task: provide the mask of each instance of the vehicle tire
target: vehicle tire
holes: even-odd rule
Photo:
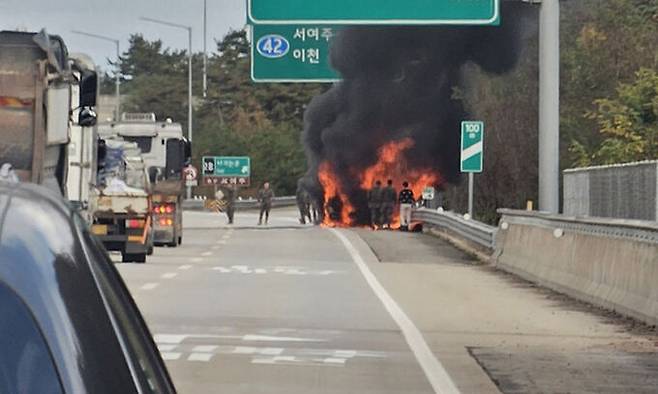
[[[182,236],[179,236],[178,239],[177,243],[179,244],[177,245],[181,245],[182,243]]]
[[[149,247],[147,251],[147,255],[151,256],[154,252],[154,246],[152,245],[150,246]]]
[[[145,253],[143,254],[122,254],[122,262],[124,263],[128,263],[132,262],[137,263],[145,263],[146,259],[146,255]]]

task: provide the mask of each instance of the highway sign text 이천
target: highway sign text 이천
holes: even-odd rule
[[[202,158],[203,170],[203,183],[209,185],[224,185],[249,186],[250,184],[251,166],[250,157],[218,156],[208,156]]]
[[[479,173],[483,171],[483,149],[484,127],[484,123],[480,121],[464,121],[461,125],[461,171],[467,173]]]
[[[252,25],[251,75],[254,82],[334,82],[340,79],[338,73],[331,68],[329,58],[329,50],[331,42],[342,26],[328,25]]]
[[[250,23],[259,24],[343,24],[358,25],[363,24],[408,25],[416,24],[420,25],[437,24],[466,25],[488,25],[497,24],[499,20],[500,0],[343,0],[248,0],[248,17]]]

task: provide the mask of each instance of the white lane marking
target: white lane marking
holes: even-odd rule
[[[292,356],[274,356],[276,357],[266,358],[256,358],[252,360],[252,363],[257,364],[274,364],[278,362],[289,362],[293,363],[299,360],[296,357]]]
[[[212,250],[218,250],[222,247],[218,245],[214,245],[216,246],[212,246],[211,249]]]
[[[204,252],[200,255],[206,257],[213,255],[212,254],[212,252]]]
[[[194,347],[192,351],[196,353],[211,353],[215,351],[218,347],[219,346],[211,345],[198,345]]]
[[[421,332],[381,284],[370,270],[366,263],[356,248],[344,234],[337,230],[332,228],[330,230],[344,245],[367,282],[401,330],[407,343],[421,366],[429,382],[436,393],[460,393],[456,386],[441,363],[435,356],[427,344]]]
[[[338,358],[353,358],[357,355],[357,351],[353,350],[337,350],[334,352],[334,356]]]
[[[218,267],[214,267],[211,269],[218,271],[222,273],[230,273],[231,271],[232,270],[223,267],[217,266]]]
[[[254,269],[254,273],[257,274],[266,274],[268,270],[264,269],[256,268],[258,269]]]
[[[222,236],[223,241],[224,240],[228,240],[231,236],[230,234],[226,234]]]
[[[175,349],[178,345],[174,344],[157,344],[157,347],[160,352],[169,352]]]
[[[274,356],[278,356],[281,355],[284,351],[284,349],[282,348],[265,348],[260,351],[261,356],[262,355]]]
[[[192,266],[190,265],[182,265],[177,268],[180,270],[188,270],[192,268]]]
[[[172,272],[170,273],[166,273],[161,275],[161,278],[164,279],[171,279],[177,276],[178,274],[179,273]]]
[[[193,258],[189,261],[194,262],[202,262],[203,260],[203,258],[195,257],[197,258]]]
[[[346,359],[342,358],[326,358],[322,361],[325,363],[334,364],[341,364],[341,365],[346,363]]]
[[[219,240],[217,243],[217,244],[222,245],[226,245],[227,243],[227,241],[225,240]]]
[[[242,338],[243,341],[266,342],[327,342],[327,340],[319,339],[308,338],[288,337],[283,337],[260,335],[244,335]]]
[[[141,287],[142,290],[152,290],[156,288],[160,284],[156,283],[147,283],[142,286]]]
[[[154,342],[155,342],[159,344],[173,344],[177,345],[179,344],[189,336],[187,335],[165,334],[157,334],[153,335]]]
[[[162,352],[161,355],[162,359],[166,361],[173,360],[179,360],[182,355],[182,353],[174,352]]]
[[[191,353],[187,360],[190,361],[197,361],[206,362],[210,361],[214,354],[210,353]]]
[[[253,347],[237,346],[233,349],[232,353],[235,354],[254,354],[258,353],[258,348]]]

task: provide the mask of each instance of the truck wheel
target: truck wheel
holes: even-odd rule
[[[182,243],[182,236],[179,236],[178,239],[178,245],[181,245]]]
[[[122,262],[127,263],[131,262],[140,263],[144,263],[146,260],[146,254],[122,254]]]

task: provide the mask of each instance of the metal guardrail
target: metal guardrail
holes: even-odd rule
[[[285,207],[292,206],[296,205],[296,196],[285,196],[283,197],[277,197],[273,199],[272,206],[275,207]],[[190,200],[185,200],[183,203],[183,210],[197,210],[199,211],[204,210],[204,200],[198,199],[194,199]],[[235,205],[236,209],[256,209],[260,206],[256,199],[244,199],[242,200],[236,200]]]
[[[466,219],[462,216],[453,212],[439,211],[423,208],[421,208],[414,211],[412,215],[413,220],[421,221],[426,224],[437,227],[443,230],[453,233],[466,240],[485,248],[490,251],[494,251],[497,228],[474,220]]]
[[[621,239],[658,244],[658,222],[652,221],[633,220],[612,218],[590,217],[579,217],[564,215],[558,215],[542,212],[505,209],[499,209],[498,213],[502,214],[501,225],[504,229],[508,224],[516,224],[543,228],[551,230],[558,230],[586,235],[604,237],[612,239]]]

